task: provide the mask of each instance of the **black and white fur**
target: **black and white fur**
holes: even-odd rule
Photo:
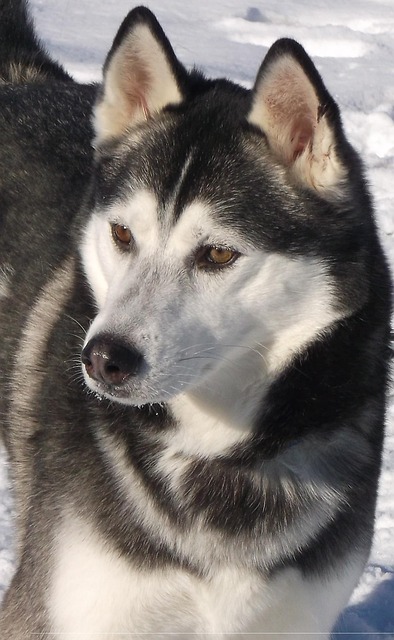
[[[382,444],[387,374],[390,298],[389,274],[380,246],[360,160],[344,136],[338,109],[305,51],[293,40],[278,40],[266,55],[251,92],[224,79],[208,80],[195,70],[186,72],[152,13],[141,7],[129,12],[106,59],[102,87],[77,85],[40,47],[21,0],[3,0],[0,10],[1,74],[0,131],[0,239],[1,405],[2,429],[10,460],[17,512],[17,570],[4,600],[0,623],[1,637],[14,640],[57,634],[82,640],[193,634],[238,637],[251,631],[264,638],[326,638],[361,574],[370,548]],[[219,254],[230,257],[221,264],[211,257]]]

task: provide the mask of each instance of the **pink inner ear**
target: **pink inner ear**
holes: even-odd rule
[[[145,66],[135,55],[130,55],[124,58],[127,64],[123,64],[120,70],[120,81],[123,92],[127,99],[129,105],[130,115],[134,115],[136,109],[142,111],[146,120],[150,118],[150,113],[146,97],[151,87],[152,82],[150,75]]]
[[[318,191],[325,191],[337,195],[340,191],[341,182],[346,180],[346,171],[336,153],[336,143],[335,134],[321,104],[317,89],[297,60],[289,52],[271,61],[257,79],[254,91],[252,107],[247,120],[265,133],[269,145],[278,162],[289,171],[293,178],[301,183]]]
[[[291,162],[295,161],[298,156],[301,155],[312,141],[314,132],[314,126],[310,117],[301,115],[295,122],[291,131],[291,136],[290,138],[292,150],[291,158]]]
[[[270,65],[263,75],[255,88],[255,95],[253,107],[250,116],[251,122],[258,125],[266,134],[270,145],[280,161],[288,166],[293,164],[308,148],[312,146],[317,124],[317,114],[319,106],[319,101],[313,86],[300,65],[291,55],[285,55]]]
[[[141,107],[141,109],[144,115],[145,119],[146,120],[150,119],[151,116],[148,108],[147,103],[143,95],[141,95],[139,96],[139,100]]]

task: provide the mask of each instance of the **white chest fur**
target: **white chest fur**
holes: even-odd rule
[[[48,596],[48,606],[53,632],[78,640],[115,640],[137,637],[165,638],[170,634],[176,634],[178,638],[185,638],[191,634],[201,638],[207,636],[241,638],[243,633],[253,631],[266,640],[281,632],[281,640],[293,638],[295,632],[308,634],[308,640],[315,635],[321,639],[332,624],[354,586],[356,572],[352,571],[345,580],[331,580],[317,583],[305,580],[298,571],[291,569],[285,571],[273,580],[265,581],[257,574],[234,567],[219,567],[211,577],[203,580],[177,568],[165,568],[152,571],[138,570],[120,556],[85,524],[74,518],[70,518],[59,534],[51,584]]]
[[[49,597],[49,607],[55,633],[73,634],[73,639],[84,640],[96,638],[99,633],[101,638],[125,638],[132,634],[151,634],[156,638],[172,633],[183,634],[193,633],[202,634],[236,630],[240,618],[250,615],[248,604],[255,590],[257,598],[262,585],[248,575],[226,569],[218,573],[214,579],[204,581],[180,569],[165,568],[154,571],[138,570],[97,537],[88,527],[76,519],[64,526],[58,541],[54,572]]]

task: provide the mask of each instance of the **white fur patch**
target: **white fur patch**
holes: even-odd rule
[[[127,638],[130,633],[155,634],[160,631],[164,633],[174,630],[192,631],[192,624],[198,616],[191,598],[193,578],[178,570],[159,570],[150,572],[139,570],[130,562],[122,558],[81,521],[72,518],[65,522],[58,539],[54,574],[50,592],[49,609],[54,633],[73,634],[73,639],[86,640],[96,638]]]
[[[334,574],[328,575],[321,578],[309,579],[305,578],[295,569],[289,569],[280,573],[269,583],[268,598],[268,605],[257,623],[250,630],[258,640],[294,640],[304,638],[308,640],[328,640],[332,629],[340,612],[347,603],[362,571],[363,563],[356,557],[349,560],[345,569],[342,565],[338,577]]]
[[[5,298],[11,295],[11,282],[12,276],[14,272],[10,265],[5,264],[0,266],[0,301]]]
[[[125,221],[125,225],[133,229],[133,235],[139,249],[146,249],[150,247],[154,250],[160,247],[161,241],[160,227],[158,217],[158,203],[154,194],[145,189],[142,189],[133,194],[133,198],[127,203],[122,211],[119,211],[120,219]]]
[[[104,306],[111,283],[117,278],[125,288],[128,279],[118,276],[123,266],[129,264],[130,259],[116,250],[111,234],[110,227],[111,222],[123,224],[131,229],[139,250],[152,248],[154,251],[159,245],[159,225],[157,215],[157,202],[154,196],[146,190],[139,190],[126,205],[120,205],[116,206],[106,214],[99,211],[93,213],[85,230],[80,249],[84,270],[99,309]]]
[[[213,634],[230,636],[233,640],[242,638],[241,633],[253,633],[254,637],[271,640],[278,637],[294,640],[294,634],[304,634],[315,640],[327,638],[337,616],[349,597],[360,572],[360,563],[348,564],[348,572],[341,571],[341,578],[327,576],[322,580],[304,579],[299,571],[289,568],[266,582],[259,574],[234,565],[217,567],[203,579],[176,568],[165,568],[148,571],[136,568],[131,561],[119,556],[109,543],[99,538],[88,525],[70,514],[64,521],[55,545],[54,570],[49,591],[48,608],[54,634],[72,634],[73,639],[82,640],[127,638],[134,634],[163,639],[168,634],[175,634],[184,640],[191,634],[201,638]]]
[[[80,250],[85,274],[95,299],[96,303],[99,308],[104,304],[108,288],[107,280],[105,276],[106,256],[105,247],[108,240],[108,229],[104,228],[102,218],[94,212],[86,228]],[[101,238],[106,233],[105,239]]]
[[[200,394],[182,393],[174,397],[169,403],[172,412],[181,427],[177,435],[171,438],[171,445],[178,454],[206,457],[223,454],[229,451],[232,447],[246,439],[250,434],[249,426],[253,417],[249,415],[250,407],[250,396],[246,391],[244,404],[238,395],[234,404],[235,387],[224,384],[221,398],[216,391],[220,389],[215,389],[215,393],[211,395],[202,389]],[[257,396],[261,397],[262,393],[261,388]],[[215,398],[218,400],[215,406]],[[238,379],[241,387],[242,382]]]

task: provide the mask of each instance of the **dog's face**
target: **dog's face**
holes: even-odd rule
[[[159,26],[149,12],[140,9],[131,13],[121,28],[106,63],[103,90],[95,111],[97,153],[93,192],[94,208],[84,233],[81,251],[85,270],[99,310],[88,333],[82,357],[87,385],[97,393],[126,404],[164,403],[180,393],[223,384],[235,377],[247,384],[273,376],[296,351],[347,312],[333,303],[335,286],[316,223],[316,210],[329,214],[332,201],[340,199],[347,173],[335,150],[334,129],[320,105],[319,91],[324,92],[316,73],[316,88],[297,57],[305,54],[287,41],[267,56],[252,94],[223,81],[213,83],[184,72]]]

